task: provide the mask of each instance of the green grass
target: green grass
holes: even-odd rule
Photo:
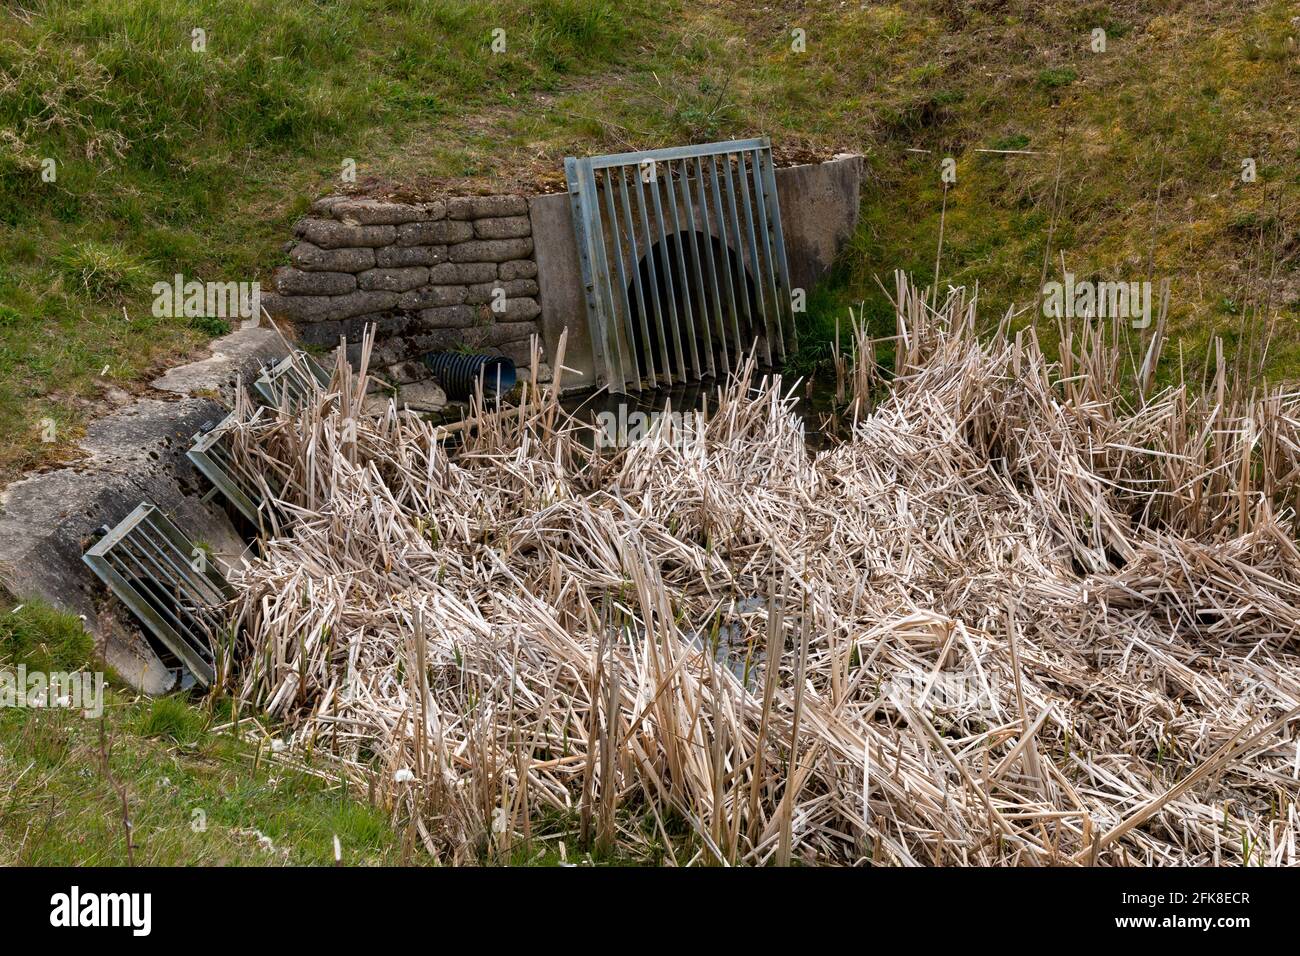
[[[811,48],[799,83],[824,93],[808,126],[828,130],[854,128],[867,153],[868,183],[862,222],[822,303],[864,303],[875,334],[892,333],[892,314],[875,281],[902,267],[923,283],[932,282],[944,195],[938,160],[949,155],[957,160],[958,179],[947,195],[940,282],[980,287],[983,319],[994,322],[1010,308],[1033,306],[1058,194],[1048,278],[1059,277],[1062,262],[1078,277],[1173,280],[1169,327],[1178,344],[1165,350],[1166,373],[1183,349],[1189,364],[1201,362],[1215,333],[1236,340],[1246,300],[1269,298],[1261,282],[1247,283],[1263,235],[1262,273],[1271,267],[1275,235],[1281,233],[1271,305],[1278,311],[1278,332],[1266,371],[1272,381],[1300,379],[1300,289],[1294,228],[1300,208],[1300,132],[1294,105],[1300,95],[1300,35],[1290,3],[1261,4],[1039,4],[954,11],[952,5],[927,4],[901,9],[872,7],[842,14],[835,30],[824,17],[825,46]],[[827,320],[809,315],[806,347],[824,351]],[[1248,155],[1258,162],[1258,182],[1240,182],[1240,160]],[[1107,53],[1091,53],[1088,42],[1094,26],[1107,30]],[[1005,155],[978,150],[1032,150],[1037,155]],[[852,47],[876,51],[855,59]]]
[[[137,865],[331,865],[334,861],[333,837],[338,836],[344,865],[383,865],[403,862],[402,847],[385,814],[323,779],[273,763],[254,746],[212,728],[228,718],[226,705],[175,695],[150,700],[110,682],[101,721],[67,709],[0,708],[0,865],[126,865],[130,858]],[[94,669],[90,643],[78,619],[38,603],[0,612],[0,668],[14,673],[20,664],[33,671]],[[125,790],[135,849],[128,858],[119,787]]]
[[[80,667],[92,657],[93,641],[78,618],[59,611],[44,602],[31,602],[8,607],[0,615],[0,666],[15,666],[20,663],[39,671],[72,670]]]
[[[1300,51],[1289,2],[1044,2],[809,5],[649,0],[618,4],[603,0],[319,0],[309,4],[223,0],[27,0],[23,13],[0,19],[0,476],[65,457],[105,388],[139,380],[226,330],[225,323],[153,318],[148,286],[175,273],[227,281],[265,278],[310,199],[335,187],[345,158],[356,161],[359,179],[511,189],[562,184],[562,156],[758,134],[771,134],[781,156],[859,149],[868,156],[862,223],[822,308],[861,302],[889,333],[888,311],[873,278],[901,267],[931,281],[942,196],[938,159],[956,158],[959,182],[949,191],[941,282],[980,284],[987,317],[1033,301],[1058,192],[1052,259],[1081,276],[1141,278],[1154,241],[1154,274],[1175,279],[1170,326],[1194,358],[1242,316],[1224,303],[1245,301],[1252,242],[1272,216],[1293,236],[1300,188]],[[1300,290],[1294,240],[1282,247],[1273,302],[1282,316],[1269,373],[1300,378]],[[824,353],[826,323],[813,315],[804,344]],[[1247,187],[1236,178],[1243,155],[1257,158],[1259,181]],[[1089,50],[1092,29],[1106,29],[1107,52]],[[790,49],[795,26],[806,31],[806,53]],[[56,442],[40,441],[46,418],[56,422]],[[505,53],[490,52],[496,29],[505,30]],[[194,51],[193,30],[206,30],[206,51]],[[1032,156],[983,153],[981,149],[1032,150]],[[57,179],[44,181],[45,159],[54,159]]]
[[[562,80],[617,62],[629,30],[647,25],[656,5],[628,16],[607,0],[541,0],[484,2],[351,0],[288,4],[267,0],[83,0],[24,4],[24,12],[0,18],[0,476],[64,456],[105,387],[140,379],[227,329],[225,324],[152,317],[150,285],[177,272],[197,278],[250,281],[266,275],[294,218],[338,176],[344,159],[354,159],[360,178],[388,173],[386,155],[415,151],[461,113],[505,108],[518,96],[556,88]],[[472,158],[453,153],[446,161],[455,174],[474,166]],[[57,442],[40,442],[43,418],[57,422]],[[490,51],[493,29],[505,30],[505,52]],[[205,30],[203,51],[195,50],[195,30]],[[448,172],[424,164],[424,174]]]

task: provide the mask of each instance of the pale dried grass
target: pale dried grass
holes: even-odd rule
[[[340,364],[332,389],[299,415],[250,416],[235,437],[249,469],[274,472],[287,529],[236,575],[239,640],[225,651],[226,679],[242,703],[283,724],[294,753],[389,805],[411,839],[445,862],[518,859],[554,839],[666,863],[1087,864],[1294,864],[1296,860],[1300,685],[1300,565],[1291,508],[1300,461],[1300,397],[1279,391],[1242,397],[1221,366],[1204,391],[1181,387],[1126,401],[1120,354],[1095,330],[1066,331],[1063,365],[1048,362],[1031,334],[975,336],[974,305],[958,290],[937,310],[899,280],[896,378],[884,391],[862,329],[856,361],[841,361],[854,417],[846,440],[811,456],[791,399],[751,367],[716,394],[700,441],[681,443],[665,432],[612,456],[593,453],[547,389],[530,382],[517,409],[476,409],[450,452],[444,431],[392,409],[379,421],[359,417],[365,381]]]

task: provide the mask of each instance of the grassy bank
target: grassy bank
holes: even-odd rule
[[[394,864],[403,860],[402,845],[383,812],[314,776],[272,764],[268,746],[262,749],[212,729],[226,718],[225,707],[209,708],[180,695],[148,700],[123,689],[109,677],[102,718],[89,720],[79,711],[56,707],[0,709],[0,865],[325,865],[334,863],[334,836],[338,837],[344,865]],[[37,604],[0,613],[0,669],[15,673],[21,664],[30,672],[96,670],[88,640],[78,620]],[[132,849],[128,850],[124,815],[130,822]]]
[[[344,160],[355,160],[359,180],[531,188],[559,181],[562,156],[765,133],[787,160],[856,148],[869,158],[862,227],[803,327],[812,360],[849,304],[861,302],[887,331],[886,305],[872,278],[902,266],[922,281],[932,280],[944,196],[939,161],[955,158],[958,179],[947,192],[940,280],[980,287],[990,315],[1032,301],[1046,254],[1081,278],[1172,278],[1171,327],[1196,359],[1216,331],[1233,340],[1259,300],[1280,310],[1270,370],[1275,377],[1300,375],[1300,281],[1296,278],[1300,68],[1294,5],[1287,3],[1040,2],[879,4],[544,0],[481,3],[350,0],[291,6],[270,2],[94,0],[11,5],[0,27],[0,476],[59,459],[111,388],[133,389],[143,377],[222,331],[220,323],[152,318],[149,286],[178,272],[205,279],[242,280],[264,276],[308,199],[336,185]],[[1240,182],[1240,161],[1255,158],[1257,182]],[[1094,29],[1106,31],[1106,52],[1091,51]],[[55,421],[55,442],[41,442],[47,419]],[[504,52],[490,49],[497,29],[504,31]],[[1269,290],[1257,277],[1277,273]]]
[[[151,285],[178,272],[203,279],[250,280],[265,274],[306,201],[338,180],[344,160],[354,160],[360,181],[386,170],[385,156],[410,151],[424,155],[421,170],[436,175],[472,174],[472,160],[455,151],[465,137],[438,135],[454,117],[501,108],[619,59],[624,37],[654,8],[615,17],[613,4],[580,0],[535,0],[525,3],[384,2],[357,0],[288,6],[274,2],[97,0],[93,2],[24,4],[0,14],[0,474],[59,458],[109,388],[131,388],[145,376],[225,330],[221,323],[153,318]],[[56,442],[41,443],[45,417],[56,422]],[[489,50],[493,29],[505,30],[505,51]]]

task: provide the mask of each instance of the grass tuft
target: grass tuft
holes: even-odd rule
[[[72,671],[80,669],[90,662],[93,654],[93,639],[85,630],[79,617],[57,610],[44,601],[30,601],[0,613],[0,666],[11,667],[22,665],[33,671]]]
[[[147,710],[142,714],[137,730],[141,736],[165,738],[182,745],[192,745],[202,737],[207,725],[207,720],[203,712],[190,704],[185,697],[176,695],[156,698],[148,702]]]

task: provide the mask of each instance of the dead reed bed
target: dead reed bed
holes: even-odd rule
[[[410,841],[446,863],[520,860],[559,840],[602,853],[675,864],[1294,865],[1300,780],[1300,567],[1292,509],[1300,460],[1300,395],[1235,387],[1222,360],[1201,385],[1156,390],[1125,372],[1123,354],[1101,329],[1062,330],[1062,361],[1048,362],[1032,333],[975,335],[975,304],[957,289],[938,307],[899,279],[895,375],[886,387],[861,328],[855,355],[841,361],[852,420],[844,440],[813,456],[783,385],[749,369],[715,392],[704,425],[684,441],[667,420],[646,440],[612,454],[594,452],[548,389],[529,381],[516,408],[477,408],[452,449],[444,433],[393,408],[379,420],[359,416],[365,381],[340,364],[331,389],[301,413],[248,418],[235,436],[242,461],[274,476],[286,529],[237,573],[239,638],[225,650],[226,682],[242,703],[280,723],[294,753],[387,804]]]

